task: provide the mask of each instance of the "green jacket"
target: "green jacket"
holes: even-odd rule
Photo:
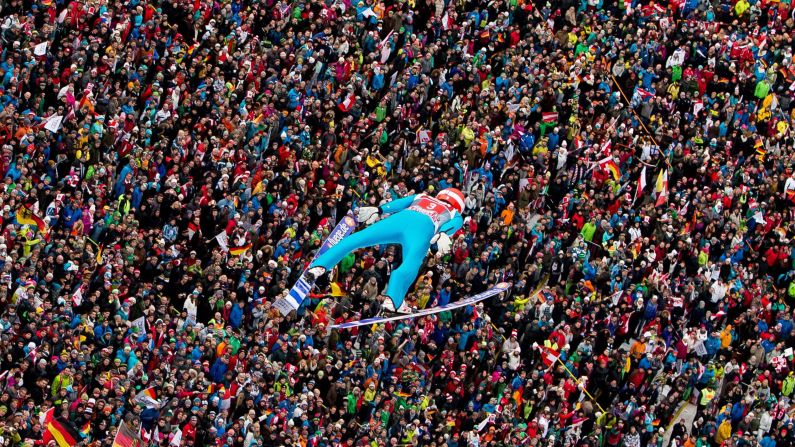
[[[591,242],[596,231],[596,227],[594,223],[589,221],[589,222],[585,223],[582,228],[580,233],[586,241]]]
[[[787,396],[787,397],[791,395],[795,389],[795,377],[791,374],[784,379],[782,386],[782,395]]]
[[[671,77],[672,82],[674,82],[680,80],[682,76],[682,67],[680,66],[673,66],[672,69],[672,79]]]
[[[763,80],[758,82],[755,88],[755,96],[759,99],[764,99],[768,94],[770,89],[770,85],[767,80]]]
[[[348,415],[349,414],[355,414],[356,412],[357,399],[351,391],[347,396],[347,402],[346,407]]]

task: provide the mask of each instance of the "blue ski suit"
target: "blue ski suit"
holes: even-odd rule
[[[402,248],[402,264],[393,271],[388,281],[386,294],[397,309],[403,302],[406,294],[416,278],[431,244],[431,239],[438,233],[443,232],[451,236],[463,226],[463,217],[446,203],[426,194],[417,194],[392,201],[380,207],[382,214],[390,214],[388,217],[341,240],[313,262],[310,267],[321,266],[329,271],[349,253],[360,248],[388,244],[400,244]]]

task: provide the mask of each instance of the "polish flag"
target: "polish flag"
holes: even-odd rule
[[[641,172],[639,177],[635,196],[635,200],[637,200],[641,195],[647,184],[646,179],[646,166],[644,166]]]
[[[445,12],[441,20],[441,25],[444,30],[448,30],[452,27],[453,23],[453,22],[449,15],[449,12]]]

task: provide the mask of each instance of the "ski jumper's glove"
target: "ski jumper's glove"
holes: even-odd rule
[[[357,209],[357,220],[367,225],[374,223],[378,218],[380,214],[380,210],[379,207],[371,207],[361,207]]]
[[[445,233],[437,233],[431,240],[431,244],[436,244],[437,248],[437,254],[441,254],[442,256],[446,256],[451,250],[452,242],[450,237]]]

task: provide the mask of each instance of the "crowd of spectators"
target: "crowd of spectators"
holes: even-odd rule
[[[662,447],[665,437],[672,446],[792,446],[795,439],[792,302],[795,297],[795,195],[793,9],[789,0],[554,0],[255,0],[5,0],[0,15],[0,446],[47,445],[46,410],[81,432],[81,445],[110,446],[120,423],[132,425],[144,446],[517,446]],[[294,283],[337,220],[351,208],[457,186],[467,195],[466,222],[447,257],[430,255],[407,299],[418,308],[453,302],[505,280],[514,283],[510,294],[453,312],[348,330],[329,330],[330,325],[376,315],[379,295],[400,259],[400,247],[381,246],[352,253],[297,311],[283,318],[272,304]],[[141,405],[137,395],[152,389],[160,405]],[[677,416],[687,404],[698,407],[693,424]]]

